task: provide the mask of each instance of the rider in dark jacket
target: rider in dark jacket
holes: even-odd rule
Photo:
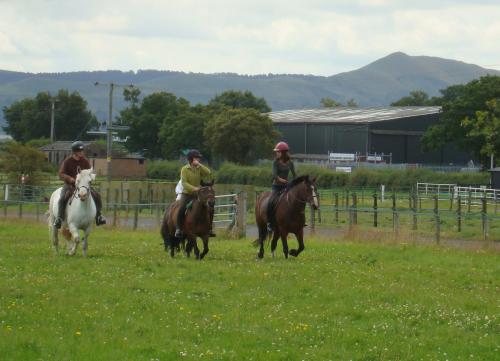
[[[291,172],[293,178],[296,178],[296,176],[294,164],[290,158],[288,153],[289,149],[288,144],[284,142],[278,142],[275,147],[274,150],[276,158],[273,162],[273,175],[272,192],[268,202],[267,213],[267,217],[268,221],[267,226],[269,231],[271,232],[274,224],[274,210],[280,194],[285,190],[287,186],[289,173]]]
[[[80,141],[72,142],[72,155],[68,156],[62,163],[59,170],[59,178],[64,181],[63,188],[61,192],[61,196],[58,203],[58,215],[54,222],[55,228],[60,228],[64,218],[66,205],[75,190],[75,181],[78,173],[78,169],[82,170],[91,168],[90,162],[84,157],[84,143]],[[100,195],[95,190],[91,188],[91,194],[96,206],[96,225],[98,226],[106,223],[106,219],[101,215],[102,205],[102,201]]]

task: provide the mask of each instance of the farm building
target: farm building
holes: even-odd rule
[[[307,158],[326,158],[329,153],[357,153],[363,155],[383,154],[390,155],[392,163],[422,164],[437,165],[464,165],[470,160],[470,155],[457,151],[451,144],[439,150],[431,152],[423,152],[420,140],[426,129],[439,121],[440,113],[440,107],[426,106],[428,107],[396,107],[374,108],[331,108],[275,111],[268,114],[282,135],[282,139],[290,145],[292,153]]]
[[[128,178],[132,179],[139,178],[145,178],[147,174],[146,161],[143,157],[135,154],[120,152],[113,152],[112,161],[112,178]],[[98,176],[107,176],[106,145],[98,142],[84,142],[85,146],[85,155],[89,160]],[[71,141],[59,141],[42,147],[39,149],[46,154],[46,160],[58,166],[71,152]]]

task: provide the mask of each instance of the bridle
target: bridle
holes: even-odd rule
[[[305,204],[309,203],[312,206],[316,207],[316,204],[320,205],[319,204],[319,197],[317,192],[316,192],[313,187],[311,201],[306,199],[304,200],[296,196],[294,196],[294,200],[298,201],[300,203]],[[286,190],[286,195],[287,203],[290,203],[290,190]],[[309,186],[314,187],[310,184],[308,184],[308,182],[306,182],[306,186]]]

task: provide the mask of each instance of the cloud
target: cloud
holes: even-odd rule
[[[445,0],[440,2],[425,0],[410,4],[406,1],[390,0],[324,1],[268,1],[238,2],[226,0],[215,0],[210,2],[194,1],[127,0],[119,1],[71,1],[47,0],[43,2],[34,1],[0,2],[0,20],[2,27],[0,34],[0,68],[28,71],[58,71],[114,69],[131,70],[150,68],[201,72],[276,73],[307,73],[329,75],[356,68],[394,51],[403,51],[411,55],[429,55],[455,59],[478,64],[497,64],[500,53],[497,43],[500,36],[500,7],[495,1],[485,1],[478,5],[470,5],[470,2]]]

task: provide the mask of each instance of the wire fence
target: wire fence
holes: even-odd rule
[[[352,230],[356,229],[389,231],[396,235],[431,237],[438,244],[443,237],[448,238],[486,240],[500,240],[500,216],[498,212],[499,198],[481,189],[468,188],[463,191],[451,191],[451,185],[441,185],[437,188],[427,187],[427,192],[418,191],[418,185],[412,189],[382,194],[379,189],[351,188],[323,189],[319,190],[321,208],[315,212],[310,209],[307,213],[307,222],[312,229]],[[122,191],[106,189],[103,198],[103,207],[109,224],[116,227],[120,226],[134,229],[159,227],[165,211],[173,201],[173,195],[163,189],[147,191],[126,189]],[[57,187],[33,187],[17,185],[3,185],[0,196],[3,217],[29,218],[44,221],[50,195]],[[214,223],[216,227],[230,229],[238,228],[237,233],[245,236],[247,220],[250,225],[254,222],[253,205],[254,201],[247,202],[247,195],[244,191],[216,196]],[[254,192],[253,196],[257,198],[258,192]]]

